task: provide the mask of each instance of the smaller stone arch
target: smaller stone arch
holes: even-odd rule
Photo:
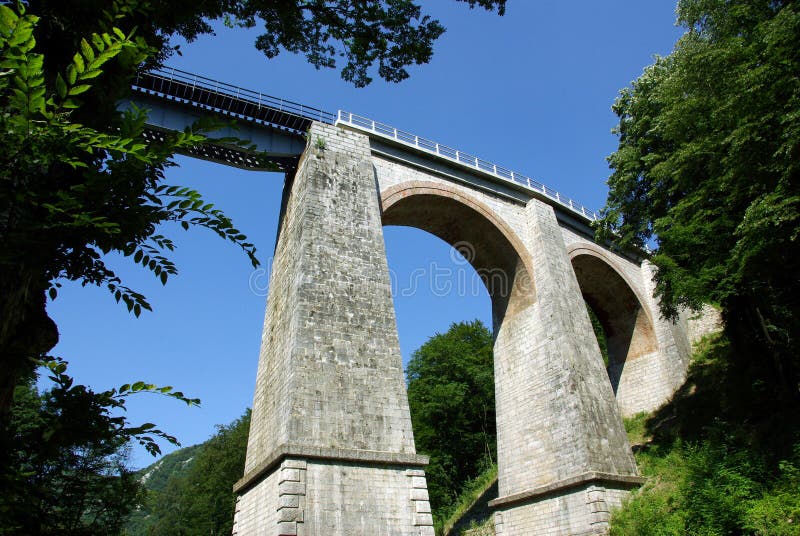
[[[658,342],[652,317],[637,287],[627,276],[622,268],[603,250],[591,244],[576,244],[567,249],[583,296],[598,318],[606,335],[609,358],[607,370],[611,384],[623,414],[631,414],[632,409],[640,406],[639,399],[647,397],[647,377],[647,367],[639,366],[639,362],[643,363],[658,353]]]

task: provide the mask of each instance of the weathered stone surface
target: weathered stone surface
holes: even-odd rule
[[[427,500],[411,490],[426,491],[424,473],[417,468],[426,461],[415,453],[385,255],[378,195],[366,137],[326,125],[314,124],[308,135],[309,143],[292,184],[287,185],[264,328],[246,462],[246,477],[236,487],[241,492],[235,526],[236,534],[383,535],[418,535],[421,521]],[[413,476],[405,474],[410,466]]]
[[[653,409],[666,400],[684,379],[690,347],[686,317],[675,324],[661,320],[653,294],[652,269],[647,263],[612,253],[592,242],[590,228],[554,209],[550,200],[437,161],[426,159],[347,130],[314,123],[294,181],[287,185],[264,328],[245,473],[238,485],[235,534],[348,535],[433,535],[423,459],[415,451],[403,377],[381,225],[415,225],[458,247],[479,274],[492,299],[498,431],[499,499],[494,501],[496,534],[508,535],[602,534],[612,510],[639,481],[620,415]],[[606,372],[583,300],[590,301],[607,330],[612,362]],[[696,321],[696,333],[706,328]]]
[[[685,312],[682,316],[687,325],[687,332],[690,343],[694,345],[698,342],[705,336],[719,332],[723,329],[723,321],[719,310],[709,305],[705,305],[700,311],[694,312]]]

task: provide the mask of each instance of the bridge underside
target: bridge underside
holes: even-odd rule
[[[185,155],[251,171],[278,171],[291,174],[295,171],[300,155],[305,148],[306,142],[302,135],[263,125],[256,125],[211,111],[199,109],[189,104],[162,100],[141,95],[120,103],[119,108],[123,110],[132,106],[147,110],[148,117],[145,138],[155,141],[162,141],[166,133],[173,131],[183,131],[200,122],[214,121],[219,127],[207,133],[208,141],[187,151]]]
[[[133,84],[130,98],[119,103],[119,108],[124,110],[133,106],[147,110],[148,119],[146,136],[154,140],[162,139],[165,132],[182,131],[197,124],[213,122],[216,126],[208,135],[209,141],[187,152],[189,156],[254,171],[281,171],[290,175],[294,173],[299,157],[306,145],[305,134],[314,119],[332,123],[334,117],[327,112],[174,69],[166,69],[140,73]]]

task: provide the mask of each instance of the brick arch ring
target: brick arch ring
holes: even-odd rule
[[[392,186],[379,193],[382,214],[389,210],[393,205],[408,197],[416,195],[428,195],[446,197],[467,206],[489,221],[509,242],[522,262],[533,284],[533,274],[531,257],[527,249],[514,231],[501,219],[496,216],[490,208],[483,203],[449,185],[425,181],[411,181]]]
[[[595,257],[602,261],[619,276],[637,300],[640,306],[645,313],[650,324],[654,326],[652,316],[649,309],[646,305],[647,301],[644,300],[637,286],[633,284],[629,278],[619,266],[603,249],[596,245],[591,243],[578,243],[569,245],[567,249],[568,256],[571,262],[576,257],[582,255],[587,255]]]

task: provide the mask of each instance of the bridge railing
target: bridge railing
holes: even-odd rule
[[[538,181],[527,176],[464,152],[395,128],[391,126],[339,109],[336,125],[342,124],[378,135],[470,168],[475,169],[506,181],[512,182],[538,194],[542,194],[558,203],[570,211],[590,220],[594,221],[598,219],[598,214],[594,211]]]
[[[342,124],[365,131],[479,171],[497,178],[508,181],[553,200],[570,211],[592,221],[599,219],[597,213],[574,200],[530,177],[464,152],[352,113],[340,110],[337,115],[298,103],[229,84],[173,68],[160,68],[138,74],[132,89],[168,98],[183,101],[222,113],[239,117],[259,123],[267,123],[301,134],[306,132],[312,120],[332,124]]]
[[[316,108],[222,82],[173,68],[160,68],[138,73],[132,89],[169,98],[181,100],[219,112],[240,117],[257,122],[264,122],[278,125],[303,134],[312,120],[330,124],[334,123],[335,115]]]

